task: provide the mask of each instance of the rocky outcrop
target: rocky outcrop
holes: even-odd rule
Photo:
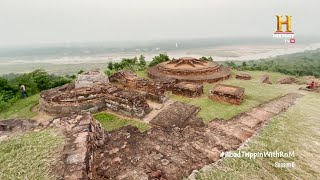
[[[272,84],[272,83],[269,79],[269,75],[267,74],[265,74],[261,76],[260,81],[261,83]]]
[[[251,80],[252,78],[249,74],[243,73],[238,73],[240,74],[236,74],[236,79],[245,80]]]
[[[209,93],[209,98],[213,99],[214,100],[222,102],[226,102],[239,105],[243,101],[245,89],[241,87],[234,86],[221,84],[217,84]]]
[[[99,122],[94,119],[89,113],[79,115],[75,115],[67,117],[57,118],[50,121],[42,123],[43,128],[48,128],[53,127],[58,128],[63,131],[67,139],[63,152],[61,159],[56,165],[57,166],[52,169],[56,169],[56,173],[57,179],[73,180],[74,179],[93,179],[93,169],[95,153],[98,146],[103,144],[104,140],[104,131],[101,126]]]

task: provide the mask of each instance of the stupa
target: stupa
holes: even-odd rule
[[[190,57],[183,57],[185,58],[174,59],[170,61],[161,63],[155,66],[148,69],[148,75],[152,78],[166,78],[168,77],[177,79],[179,81],[184,81],[200,83],[205,82],[215,82],[227,79],[231,76],[231,69],[226,67],[220,66],[219,64],[212,61],[207,61],[194,58]]]

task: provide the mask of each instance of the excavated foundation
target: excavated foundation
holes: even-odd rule
[[[110,132],[105,132],[105,137],[104,144],[97,149],[94,167],[95,172],[94,179],[126,179],[130,180],[165,179],[172,180],[185,178],[194,170],[199,169],[205,165],[215,162],[220,158],[220,153],[223,152],[237,149],[260,128],[266,121],[289,108],[300,95],[296,94],[289,94],[277,99],[261,105],[250,110],[235,117],[229,121],[221,120],[216,120],[206,125],[200,124],[190,124],[186,126],[169,125],[154,125],[148,132],[140,133],[136,127],[126,127]],[[191,113],[197,109],[188,108]],[[190,113],[190,119],[195,115]],[[179,104],[177,112],[181,109]],[[185,109],[187,107],[181,106]],[[176,111],[171,109],[170,111]],[[167,113],[163,113],[162,116]],[[191,122],[192,120],[186,120]]]

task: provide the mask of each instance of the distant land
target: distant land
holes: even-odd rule
[[[171,40],[136,42],[130,41],[126,42],[94,43],[67,43],[63,44],[39,45],[12,47],[0,47],[0,74],[17,73],[29,72],[38,69],[44,69],[51,73],[62,74],[71,74],[81,70],[88,70],[96,68],[106,68],[107,63],[111,61],[118,61],[123,58],[144,55],[147,61],[151,61],[153,57],[161,53],[167,53],[170,58],[176,58],[190,56],[198,58],[204,56],[212,56],[215,61],[240,60],[254,60],[301,52],[308,50],[314,50],[320,48],[320,41],[315,41],[305,40],[296,44],[288,44],[272,41],[272,38],[268,39],[250,39],[218,38],[212,39],[179,40]]]

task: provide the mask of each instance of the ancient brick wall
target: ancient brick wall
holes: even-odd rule
[[[147,79],[141,78],[140,78],[134,73],[130,71],[121,71],[111,76],[110,79],[111,82],[117,83],[122,86],[130,89],[134,91],[139,92],[143,95],[148,99],[154,101],[162,103],[167,100],[167,98],[165,92],[168,88],[172,86],[172,83],[176,82],[176,80],[168,79],[169,80],[156,81],[152,81]]]
[[[54,169],[57,169],[56,176],[60,179],[70,180],[77,179],[93,179],[93,169],[95,153],[97,146],[104,144],[104,131],[101,126],[101,124],[92,117],[89,112],[84,114],[74,115],[67,117],[57,118],[52,120],[48,122],[45,122],[41,125],[45,128],[55,127],[63,130],[65,135],[67,139],[60,161],[56,164]]]
[[[218,72],[220,70],[220,66],[218,64],[217,66],[205,68],[198,70],[192,71],[185,69],[187,70],[181,69],[173,69],[167,68],[160,66],[157,67],[160,71],[166,74],[177,75],[183,75],[187,76],[196,75],[202,75],[204,74]]]
[[[141,118],[151,111],[151,109],[144,98],[140,95],[136,93],[124,90],[116,87],[110,84],[106,84],[102,85],[96,85],[90,88],[85,87],[81,88],[68,90],[65,88],[57,88],[41,92],[41,97],[39,101],[40,106],[40,110],[50,114],[57,115],[66,115],[85,112],[97,112],[104,109],[108,109],[119,113],[128,116],[136,117]]]
[[[217,101],[222,102],[227,102],[233,104],[237,104],[237,105],[241,104],[241,103],[243,99],[243,97],[239,98],[230,96],[231,95],[223,95],[210,93],[209,95],[209,99],[210,98]]]
[[[247,80],[251,80],[252,78],[249,74],[243,73],[239,73],[241,74],[236,74],[236,79]]]
[[[234,86],[222,84],[217,84],[209,93],[209,98],[221,102],[225,102],[239,105],[243,101],[245,89],[241,87]]]
[[[176,84],[172,90],[173,95],[174,94],[181,95],[189,97],[198,97],[202,95],[203,93],[203,85],[201,84],[197,84],[185,82],[181,82],[181,83]]]

